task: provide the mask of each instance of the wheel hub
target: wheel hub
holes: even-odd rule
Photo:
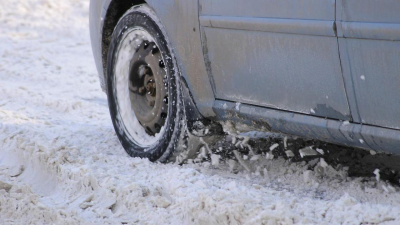
[[[153,136],[158,133],[159,133],[166,120],[168,112],[168,83],[166,70],[164,69],[165,65],[160,52],[156,44],[152,42],[143,41],[139,46],[131,62],[130,77],[130,94],[131,106],[139,122],[144,128],[148,134]]]

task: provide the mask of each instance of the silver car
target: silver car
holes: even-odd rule
[[[103,90],[107,93],[111,116],[117,134],[123,146],[131,156],[148,158],[152,161],[166,161],[176,148],[183,126],[188,128],[190,135],[207,136],[218,134],[222,130],[221,125],[230,122],[238,129],[270,131],[372,150],[400,154],[400,1],[394,0],[187,0],[92,0],[90,8],[90,23],[92,47]]]

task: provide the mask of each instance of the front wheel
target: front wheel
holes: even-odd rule
[[[107,59],[107,90],[110,113],[115,130],[120,141],[129,156],[147,158],[152,161],[166,161],[175,148],[180,135],[181,105],[180,88],[176,63],[171,53],[171,47],[160,23],[154,12],[145,4],[132,8],[122,16],[113,32]]]

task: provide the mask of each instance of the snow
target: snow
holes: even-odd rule
[[[313,148],[312,150],[312,146],[307,146],[309,147],[306,147],[302,149],[299,150],[300,156],[303,158],[307,156],[314,156],[318,154]]]
[[[221,155],[212,154],[211,157],[211,163],[213,166],[217,166],[219,165],[219,161],[221,157],[219,156]]]
[[[307,170],[303,172],[303,178],[305,183],[310,183],[314,181],[315,180],[314,177],[314,172],[310,170]]]
[[[324,159],[325,158],[320,158],[320,166],[323,168],[327,168],[328,166],[328,165]]]
[[[271,146],[270,146],[269,150],[272,151],[276,149],[279,145],[280,144],[276,143],[274,144]]]
[[[284,139],[284,149],[287,149],[287,136],[285,136]]]
[[[250,159],[250,161],[257,161],[260,157],[260,155],[253,155]]]
[[[286,150],[288,151],[285,151],[287,157],[292,158],[290,157],[294,157],[294,153],[290,150]]]
[[[269,159],[270,160],[274,159],[274,155],[270,153],[267,153],[266,155],[266,159]]]
[[[238,112],[240,109],[240,105],[242,104],[238,102],[236,103],[235,104],[235,108]]]
[[[343,121],[342,125],[345,126],[349,125],[351,123],[348,121]]]
[[[376,181],[379,182],[380,180],[380,170],[379,169],[375,169],[373,172],[375,175]]]
[[[234,152],[242,160],[241,164],[234,160],[208,162],[184,165],[152,163],[147,160],[129,157],[122,148],[116,136],[109,116],[105,94],[101,92],[91,52],[88,31],[88,0],[26,0],[22,1],[2,0],[2,4],[8,7],[0,7],[0,80],[0,221],[5,224],[168,224],[353,224],[400,223],[400,200],[399,187],[394,187],[381,180],[358,178],[347,177],[345,172],[324,164],[323,173],[311,171],[308,164],[290,162],[279,157],[272,160],[260,157],[254,161],[244,161],[239,151]]]
[[[324,150],[322,149],[316,148],[316,151],[322,155],[324,155]]]

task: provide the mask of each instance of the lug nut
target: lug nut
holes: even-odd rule
[[[159,48],[158,50],[157,46],[154,45],[152,51],[152,53],[153,55],[159,52]]]
[[[159,63],[159,67],[164,68],[165,66],[164,61],[160,60]]]

